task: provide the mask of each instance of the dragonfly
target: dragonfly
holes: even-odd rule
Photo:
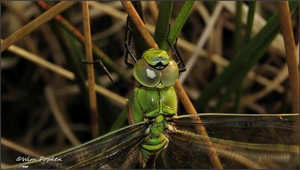
[[[183,62],[177,49],[171,48],[174,53],[176,61],[170,57],[166,51],[154,48],[147,49],[139,60],[130,48],[130,43],[125,43],[126,53],[125,62],[133,68],[133,76],[140,85],[134,88],[133,96],[127,101],[128,117],[130,125],[67,150],[47,157],[48,159],[38,159],[28,164],[17,165],[18,168],[47,169],[111,169],[152,168],[156,168],[157,157],[161,155],[166,168],[192,168],[196,169],[205,168],[272,168],[297,168],[299,164],[298,125],[299,114],[251,114],[207,113],[177,116],[178,103],[174,85],[181,71],[185,70]],[[128,54],[133,58],[135,64],[128,62]],[[126,34],[131,33],[126,30]]]

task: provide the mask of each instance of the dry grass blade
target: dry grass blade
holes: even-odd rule
[[[8,50],[28,60],[54,72],[70,80],[75,80],[75,76],[74,73],[71,72],[48,61],[47,61],[41,57],[40,57],[25,50],[14,45],[13,45],[8,48]],[[104,88],[98,85],[96,85],[95,88],[97,92],[106,96],[124,106],[125,106],[126,102],[125,103],[125,98]]]
[[[0,3],[4,3],[2,4],[10,10],[16,15],[25,23],[29,22],[28,21],[28,20],[21,11],[17,9],[13,6],[11,2],[7,1],[3,1]]]
[[[89,94],[91,113],[91,122],[92,134],[94,138],[98,137],[99,135],[99,129],[98,118],[97,105],[95,89],[95,81],[94,70],[94,66],[93,64],[89,64],[87,65],[88,83]],[[83,22],[84,28],[85,46],[86,60],[88,63],[93,61],[92,52],[92,44],[91,37],[90,24],[89,9],[88,2],[83,0],[82,5]]]
[[[129,79],[124,72],[120,71],[119,70],[119,69],[113,62],[99,47],[94,44],[90,44],[92,45],[92,49],[95,55],[97,56],[109,66],[125,79],[125,81],[129,81]],[[76,28],[63,17],[61,15],[57,15],[55,18],[56,21],[65,29],[70,32],[71,32],[71,34],[84,44],[85,39],[83,34]],[[38,1],[40,2],[37,2],[39,6],[46,10],[52,9],[51,8],[48,4],[43,1]]]
[[[140,18],[138,14],[133,6],[130,1],[122,1],[122,3],[124,7],[135,24],[137,28],[141,34],[144,38],[147,44],[152,48],[159,48],[150,34],[142,20]],[[175,85],[176,92],[180,100],[189,114],[198,114],[188,97],[185,91],[182,86],[178,80],[176,80]],[[206,143],[208,147],[207,148],[207,153],[214,168],[222,168],[222,166],[215,149],[213,146],[212,142],[209,140],[207,140]],[[208,134],[207,134],[204,126],[200,126],[196,127],[196,129],[201,135],[208,136]],[[196,119],[198,119],[197,118],[193,117]],[[200,117],[198,120],[199,121]]]
[[[292,25],[289,8],[288,1],[283,1],[281,2],[277,2],[277,6],[279,11],[279,16],[281,24],[282,31],[285,47],[286,54],[287,58],[287,62],[289,74],[289,80],[292,93],[292,102],[293,112],[297,113],[298,111],[299,113],[299,74],[297,66],[298,66],[298,62],[297,60],[295,43],[294,38]]]
[[[179,80],[182,84],[186,78],[190,73],[191,69],[196,62],[197,58],[198,60],[198,55],[201,49],[203,49],[203,47],[205,43],[208,39],[209,35],[210,35],[214,25],[215,25],[218,20],[218,19],[223,7],[220,3],[218,3],[212,15],[209,20],[209,22],[205,28],[197,43],[196,48],[196,49],[186,65],[187,68],[191,68],[189,69],[188,69],[180,75]]]
[[[120,11],[115,8],[114,8],[111,6],[104,3],[103,3],[96,1],[88,1],[89,5],[97,9],[98,10],[99,10],[117,19],[123,20],[124,22],[126,21],[126,17],[125,13]]]
[[[132,17],[133,16],[139,16],[137,12],[133,6],[130,1],[122,1],[122,4],[128,13],[129,16],[131,16],[131,20],[132,19],[136,26],[139,31],[144,38],[149,47],[154,48],[158,48],[157,44],[156,43],[147,29],[145,25],[141,19],[140,17]]]
[[[9,140],[6,140],[8,139],[2,137],[1,140],[1,144],[8,147],[21,152],[21,153],[25,153],[24,154],[32,156],[37,158],[42,156],[43,155],[34,151],[32,150],[34,149],[29,149],[26,147],[24,147],[16,143]]]
[[[10,51],[28,60],[37,64],[54,72],[66,78],[73,80],[75,80],[75,75],[71,72],[50,62],[34,54],[19,47],[15,45],[13,45],[8,48],[8,51]],[[1,40],[2,42],[2,39]]]
[[[75,1],[64,1],[57,4],[57,5],[45,12],[37,18],[32,21],[14,33],[5,39],[1,44],[1,52],[2,52],[7,49],[7,48],[21,39],[28,34],[35,30],[40,26],[48,21],[54,17],[58,14],[65,10],[77,2]]]
[[[55,93],[52,87],[50,86],[46,86],[45,91],[47,98],[48,102],[56,120],[62,130],[62,131],[67,137],[74,146],[76,146],[80,144],[81,143],[76,137],[69,126],[69,125],[63,117],[58,105],[57,100],[56,100],[54,95]]]
[[[288,74],[287,69],[287,65],[285,64],[278,73],[276,77],[272,80],[274,81],[269,81],[264,88],[264,89],[258,92],[252,94],[243,98],[242,103],[244,105],[249,105],[253,104],[257,101],[265,96],[272,91],[279,87],[286,79]]]
[[[133,94],[132,82],[134,79],[132,69],[124,63],[124,39],[126,19],[129,11],[140,24],[135,24],[144,35],[149,43],[146,48],[157,47],[152,38],[160,23],[157,23],[157,9],[161,9],[164,2],[141,2],[143,7],[144,26],[132,8],[127,12],[122,5],[122,1],[108,1],[104,2],[88,1],[89,9],[85,5],[86,13],[80,6],[85,3],[81,1],[56,16],[7,48],[2,54],[1,64],[2,68],[1,84],[2,88],[2,134],[3,154],[1,168],[8,169],[22,165],[16,161],[16,157],[35,157],[46,156],[63,151],[76,145],[65,135],[66,131],[62,133],[61,126],[67,125],[81,142],[89,141],[95,136],[91,130],[92,125],[90,113],[93,107],[89,101],[87,88],[91,83],[86,80],[86,67],[92,66],[99,75],[96,80],[101,81],[101,86],[94,84],[96,92],[103,95],[97,96],[97,107],[99,119],[99,133],[104,134],[110,131],[116,130],[127,125],[125,113],[120,114],[126,103],[126,99]],[[196,113],[195,107],[197,111],[210,113],[208,119],[224,114],[211,113],[216,106],[222,99],[227,88],[221,88],[219,93],[215,94],[204,106],[198,109],[196,104],[192,105],[190,100],[195,101],[207,90],[213,80],[218,77],[231,62],[234,51],[232,45],[235,41],[236,25],[235,20],[237,16],[235,2],[220,1],[218,2],[195,2],[178,36],[177,47],[189,73],[184,83],[179,81],[185,72],[181,74],[174,86],[180,104],[177,111],[178,115],[183,116],[188,113]],[[238,112],[249,114],[281,113],[285,114],[293,112],[293,105],[299,106],[292,97],[297,98],[291,89],[298,86],[288,81],[298,82],[299,77],[292,78],[293,73],[298,74],[297,70],[292,72],[287,64],[289,57],[287,44],[284,39],[288,37],[282,30],[267,48],[262,57],[250,70],[245,78],[241,100],[241,111],[234,111],[236,103],[234,94],[224,102],[224,106],[217,112],[224,113]],[[212,138],[222,139],[223,137],[234,142],[266,143],[278,144],[284,142],[296,144],[295,152],[298,156],[298,124],[293,132],[280,134],[276,131],[268,132],[270,126],[263,126],[261,136],[255,133],[244,133],[242,128],[230,128],[226,126],[214,127],[207,125],[203,116],[199,116],[202,120],[197,119],[187,120],[198,115],[186,116],[186,121],[200,123],[205,123],[204,127],[189,126],[194,136],[206,138],[202,140],[189,137],[183,139],[193,143],[187,149],[207,145],[200,153],[204,159],[193,157],[194,161],[213,168],[230,168],[230,163],[223,159],[223,153],[217,145],[211,145]],[[11,36],[33,20],[56,8],[60,2],[5,1],[2,6],[1,17],[3,39]],[[258,34],[274,14],[278,12],[276,3],[261,1],[256,3],[253,22],[252,37]],[[84,57],[85,51],[89,51],[88,47],[92,45],[93,57],[101,60],[113,75],[113,79],[128,86],[115,87],[103,71],[98,64],[90,65],[82,64],[78,58],[82,58],[86,61],[93,61]],[[254,7],[249,3],[245,1],[242,5],[242,13],[243,33],[250,32],[247,27],[249,13]],[[180,13],[185,2],[174,1],[170,22],[173,26]],[[261,164],[257,160],[245,159],[233,151],[232,155],[236,164],[255,165]],[[293,15],[291,19],[293,24],[287,23],[282,26],[292,26],[294,31],[299,29],[298,17],[294,16],[295,12],[291,11]],[[216,17],[216,22],[212,17],[217,11],[218,6],[222,6],[221,14]],[[289,0],[290,10],[294,9],[296,3]],[[299,32],[294,32],[295,44],[299,46],[297,38]],[[191,56],[196,56],[196,61],[189,65]],[[93,44],[89,45],[88,34],[91,34]],[[268,153],[262,152],[253,154],[258,157]],[[177,159],[176,163],[184,162],[190,164],[183,159]],[[83,30],[90,24],[90,33]],[[64,118],[55,118],[61,111]],[[158,159],[156,168],[163,168]],[[120,158],[117,154],[112,154],[113,158]],[[273,156],[279,161],[278,153]],[[84,18],[81,12],[90,16]],[[117,153],[124,154],[124,148]],[[284,128],[286,123],[277,125]],[[251,148],[247,147],[246,152],[251,152]],[[136,46],[140,44],[132,44],[133,50]],[[292,63],[297,66],[299,60]],[[220,158],[221,164],[215,163]],[[274,135],[274,140],[268,137]],[[208,157],[214,154],[218,157]],[[208,131],[207,137],[203,132]],[[291,16],[287,14],[285,20]],[[276,24],[279,26],[279,17]],[[295,119],[294,123],[300,123]],[[178,126],[178,132],[182,127]],[[284,162],[278,162],[279,166]],[[48,93],[54,94],[49,97]],[[211,29],[207,28],[212,25]]]

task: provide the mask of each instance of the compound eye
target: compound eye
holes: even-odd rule
[[[169,86],[173,86],[178,78],[179,74],[179,71],[177,63],[173,60],[170,60],[170,61],[167,67],[166,67],[162,70],[161,71],[161,82],[164,86],[169,87]]]
[[[137,62],[134,66],[133,71],[134,78],[142,85],[146,87],[156,87],[160,82],[160,71],[159,71],[152,67],[147,64],[144,59],[142,59],[138,61]]]

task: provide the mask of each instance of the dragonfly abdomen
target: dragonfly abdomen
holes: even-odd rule
[[[164,134],[165,130],[168,128],[168,124],[165,118],[165,114],[160,114],[155,117],[155,118],[153,122],[149,125],[147,132],[147,136],[142,143],[140,147],[140,153],[141,157],[140,162],[141,168],[145,168],[148,166],[147,165],[151,167],[155,167],[155,162],[158,155],[160,154],[163,149],[167,147],[168,143],[168,139]]]

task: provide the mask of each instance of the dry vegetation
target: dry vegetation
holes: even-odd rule
[[[86,77],[85,65],[81,63],[80,56],[84,56],[84,45],[65,32],[53,19],[34,29],[34,30],[1,54],[1,75],[2,147],[1,151],[2,163],[15,164],[14,159],[21,154],[28,155],[49,155],[91,139],[89,99],[84,84]],[[219,11],[211,10],[209,3],[200,1],[195,3],[178,39],[177,47],[186,64],[188,71],[182,75],[179,79],[192,102],[198,99],[202,92],[212,81],[229,63],[236,52],[233,47],[235,31],[235,1],[217,3]],[[261,58],[250,71],[244,81],[240,103],[240,113],[292,113],[291,95],[284,43],[280,32]],[[112,60],[115,66],[133,82],[131,69],[124,64],[124,37],[127,15],[119,1],[107,2],[101,2],[91,1],[90,6],[90,21],[92,42]],[[99,118],[100,134],[105,134],[125,106],[125,99],[130,96],[132,89],[120,88],[112,85],[101,67],[95,64],[96,74],[101,84],[96,86]],[[3,1],[1,5],[1,40],[5,39],[44,12],[35,2],[27,1]],[[258,2],[257,5],[252,34],[253,37],[264,25],[266,21],[277,9],[273,2]],[[80,3],[75,3],[61,15],[83,34],[83,22]],[[153,34],[158,11],[158,2],[143,2],[145,23],[149,31]],[[212,112],[214,106],[222,95],[217,93],[209,102],[206,107],[196,110],[200,112]],[[235,95],[232,95],[219,112],[234,112],[235,102]],[[292,19],[295,38],[295,43],[298,50],[299,16]],[[171,26],[182,6],[182,2],[176,2],[172,17]],[[245,26],[247,5],[243,4],[242,35],[245,34]],[[108,66],[115,80],[126,81],[112,67]],[[187,113],[181,105],[181,113]],[[21,146],[28,149],[29,151],[22,150]],[[54,6],[54,2],[49,3]]]

